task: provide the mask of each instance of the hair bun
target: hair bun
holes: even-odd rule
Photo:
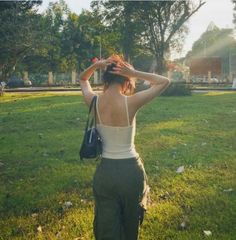
[[[121,63],[125,63],[125,61],[122,55],[115,55],[115,54],[111,56],[107,59],[114,61],[112,63],[108,65],[103,75],[104,89],[108,88],[110,84],[114,83],[118,83],[122,85],[124,85],[128,80],[128,90],[131,92],[133,92],[134,87],[130,82],[131,79],[127,77],[111,73],[111,72],[115,70],[112,68],[117,67],[117,64]]]

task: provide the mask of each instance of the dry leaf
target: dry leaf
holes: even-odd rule
[[[231,188],[227,189],[224,189],[223,192],[232,192],[234,190]]]
[[[42,232],[42,227],[39,225],[37,228],[38,233],[39,232]]]
[[[31,216],[34,218],[38,216],[38,214],[37,213],[33,213]]]
[[[211,236],[212,234],[212,232],[208,230],[205,230],[203,231],[206,236]]]
[[[73,205],[72,202],[68,201],[64,203],[64,206],[68,208],[72,206]]]
[[[178,167],[179,168],[175,171],[178,173],[182,173],[184,170],[184,166],[182,166]]]
[[[186,228],[186,222],[184,220],[180,225],[181,228],[184,229]]]

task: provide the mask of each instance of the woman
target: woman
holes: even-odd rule
[[[142,160],[136,151],[134,143],[136,120],[135,116],[138,110],[144,105],[149,102],[167,88],[170,82],[166,77],[150,73],[143,72],[135,70],[131,65],[126,62],[118,55],[113,55],[107,59],[98,61],[80,74],[80,83],[85,102],[89,106],[92,99],[96,94],[92,89],[88,80],[96,69],[101,69],[105,70],[103,77],[104,85],[104,90],[102,94],[98,95],[96,104],[97,114],[97,129],[101,136],[103,143],[103,150],[101,162],[97,167],[93,180],[93,190],[95,201],[94,234],[96,240],[134,240],[138,239],[138,229],[143,220],[144,211],[146,210],[146,203],[148,190],[147,179]],[[147,80],[151,86],[149,89],[132,94],[135,84],[135,79]],[[126,95],[129,91],[129,96]]]

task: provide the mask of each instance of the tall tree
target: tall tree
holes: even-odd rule
[[[85,68],[90,62],[91,58],[95,56],[99,56],[100,35],[100,31],[101,27],[94,16],[92,12],[88,11],[83,11],[79,16],[74,13],[70,13],[68,17],[65,22],[64,28],[62,32],[62,53],[66,60],[69,66],[74,68],[77,67],[81,70]]]
[[[56,2],[50,2],[48,7],[41,17],[42,26],[42,30],[46,38],[39,48],[32,52],[32,54],[26,58],[25,62],[29,67],[31,71],[40,71],[44,72],[49,71],[57,72],[70,70],[76,67],[75,58],[73,54],[73,43],[71,46],[72,36],[67,35],[68,29],[72,29],[74,19],[76,19],[69,10],[67,5],[64,0],[61,0]],[[75,35],[78,32],[74,29],[72,30]]]
[[[116,42],[116,50],[123,53],[126,59],[130,61],[132,57],[134,57],[140,47],[138,44],[139,34],[143,31],[139,29],[141,27],[140,22],[137,18],[136,13],[136,2],[130,1],[94,1],[90,4],[93,10],[101,19],[102,23],[106,26],[105,30],[105,36],[109,36],[110,33]]]
[[[171,48],[180,48],[187,30],[186,23],[192,15],[200,9],[204,4],[203,0],[199,0],[197,4],[195,4],[189,0],[181,1],[183,0],[175,0],[171,1],[127,1],[100,1],[102,8],[102,13],[104,16],[104,23],[112,26],[114,30],[119,30],[123,44],[121,44],[123,50],[126,56],[133,50],[132,46],[140,46],[145,47],[146,50],[152,53],[156,60],[156,70],[161,74],[165,69],[165,54],[169,52]],[[96,3],[92,3],[92,7],[97,4]]]
[[[79,16],[74,13],[70,13],[65,21],[64,27],[62,33],[62,54],[66,59],[66,61],[70,67],[75,66],[76,60],[78,63],[77,67],[81,70],[88,66],[91,62],[90,63],[91,58],[96,57],[100,57],[100,50],[102,50],[102,57],[107,55],[113,53],[116,45],[116,35],[109,31],[102,23],[99,15],[95,14],[97,12],[83,11]]]
[[[48,33],[47,35],[48,39],[47,44],[44,49],[45,49],[46,55],[45,55],[49,64],[50,71],[57,71],[59,70],[61,61],[63,61],[61,53],[62,49],[61,43],[62,35],[65,26],[65,22],[70,12],[68,7],[64,0],[58,0],[60,1],[54,3],[52,2],[49,3],[49,6],[44,16],[47,23],[47,28]]]
[[[0,70],[2,73],[2,77],[5,81],[9,75],[15,70],[17,63],[23,59],[27,56],[28,52],[35,48],[39,45],[42,38],[40,32],[39,16],[36,11],[38,11],[33,7],[39,5],[43,1],[12,1],[8,2],[4,1],[5,2],[0,2],[0,62]]]

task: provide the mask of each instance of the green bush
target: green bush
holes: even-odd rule
[[[188,85],[181,83],[171,83],[167,89],[160,95],[165,96],[190,96],[191,94],[191,89]]]
[[[12,75],[9,80],[7,84],[7,85],[9,88],[13,88],[24,87],[24,82],[21,77],[16,75]]]
[[[29,78],[33,85],[34,86],[39,86],[45,84],[47,85],[48,83],[48,74],[46,73],[29,73]]]

